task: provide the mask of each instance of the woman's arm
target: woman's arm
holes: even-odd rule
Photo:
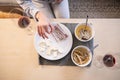
[[[40,10],[36,8],[32,1],[33,0],[16,0],[20,6],[24,9],[25,13],[29,16],[35,18],[36,13],[39,11],[40,11]]]
[[[50,23],[49,18],[47,18],[47,16],[42,12],[38,9],[36,8],[32,1],[33,0],[17,0],[18,4],[23,8],[25,12],[28,16],[32,16],[36,21],[37,19],[37,29],[38,27],[37,31],[38,29],[38,34],[44,38],[48,38],[46,33],[51,33],[53,29],[53,27]],[[50,30],[51,31],[48,30],[49,28]],[[43,3],[38,3],[41,4]]]

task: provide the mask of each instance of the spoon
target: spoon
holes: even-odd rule
[[[86,29],[88,21],[88,14],[86,20],[85,29],[84,29],[86,32]]]
[[[89,31],[87,31],[86,27],[87,29],[88,19],[88,14],[87,16],[85,26],[85,28],[81,30],[81,39],[85,40],[89,39],[90,36]]]

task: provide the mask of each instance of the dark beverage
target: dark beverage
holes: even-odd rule
[[[26,28],[30,23],[30,19],[28,17],[24,16],[20,17],[18,21],[18,25],[22,28]]]
[[[104,64],[108,67],[113,67],[114,66],[116,61],[115,62],[115,57],[111,56],[113,55],[108,54],[104,56],[103,59]]]

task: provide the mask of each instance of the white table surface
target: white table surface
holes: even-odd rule
[[[91,67],[86,68],[82,68],[75,66],[43,66],[39,65],[38,56],[37,52],[35,50],[33,42],[34,35],[28,35],[25,30],[18,27],[17,23],[18,19],[0,19],[0,80],[119,80],[120,78],[120,70],[113,70],[109,68],[105,67],[101,68],[96,67],[93,63],[91,66]],[[94,45],[99,44],[99,45],[94,51],[95,56],[103,55],[110,52],[114,54],[116,53],[120,53],[120,19],[89,19],[89,22],[92,23],[95,30],[95,32]],[[85,19],[56,19],[52,21],[54,21],[58,22],[75,23],[81,23],[85,22]],[[32,19],[32,27],[36,27],[36,25],[34,21]]]

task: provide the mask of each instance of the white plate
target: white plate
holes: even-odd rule
[[[51,34],[47,34],[47,37],[48,35],[49,39],[44,39],[38,35],[37,31],[34,38],[34,42],[35,48],[39,55],[46,59],[51,60],[56,60],[60,59],[64,57],[68,54],[72,47],[73,41],[72,35],[70,31],[65,25],[58,23],[56,24],[59,24],[64,31],[68,36],[66,39],[58,42],[55,40]],[[62,52],[60,53],[56,56],[52,54],[51,55],[47,55],[50,53],[51,48],[54,49],[52,48],[58,49],[58,51]],[[40,44],[43,43],[48,46],[46,49],[41,51],[41,49]]]

